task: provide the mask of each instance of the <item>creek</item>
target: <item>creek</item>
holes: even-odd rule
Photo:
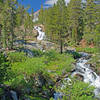
[[[91,69],[91,65],[89,64],[88,63],[91,58],[89,54],[88,53],[80,52],[78,53],[81,54],[81,58],[78,59],[75,65],[75,69],[72,73],[71,76],[74,77],[75,75],[79,75],[82,76],[83,80],[83,82],[91,84],[90,85],[90,86],[94,86],[95,88],[93,92],[94,92],[96,98],[100,99],[100,76],[99,76]],[[59,100],[57,99],[63,100],[60,98],[64,95],[61,93],[55,93],[54,96],[54,100]],[[67,81],[65,82],[72,81],[68,78],[63,79]],[[68,84],[64,84],[60,87],[62,88],[66,87],[67,86],[64,86]]]

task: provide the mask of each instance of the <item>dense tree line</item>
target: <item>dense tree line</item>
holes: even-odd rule
[[[43,10],[43,7],[41,7],[39,18],[40,23],[44,24],[47,35],[49,38],[49,39],[58,43],[60,43],[61,47],[61,53],[62,51],[62,47],[64,43],[64,41],[69,41],[74,43],[77,44],[83,39],[85,39],[90,45],[93,41],[93,45],[94,44],[98,47],[100,43],[100,4],[99,0],[87,0],[84,2],[81,0],[70,0],[66,7],[66,5],[65,0],[58,0],[58,2],[51,7],[47,9]]]
[[[27,12],[27,8],[23,8],[25,7],[23,6],[19,4],[18,4],[17,0],[0,0],[0,42],[2,47],[6,49],[6,48],[11,49],[13,48],[13,42],[15,41],[16,37],[20,36],[21,37],[25,37],[26,32],[27,30],[25,29],[29,29],[31,32],[33,25],[33,19],[32,17],[34,16],[29,16],[31,15]]]

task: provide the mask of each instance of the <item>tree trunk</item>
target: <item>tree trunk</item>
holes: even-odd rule
[[[60,52],[62,55],[63,51],[63,42],[61,38],[60,43]]]

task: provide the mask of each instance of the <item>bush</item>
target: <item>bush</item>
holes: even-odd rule
[[[50,75],[56,77],[56,76],[60,76],[64,74],[69,73],[72,69],[73,68],[72,63],[75,61],[71,55],[67,54],[58,54],[57,56],[57,53],[54,60],[53,56],[51,61],[48,61],[50,59],[51,59],[51,55],[49,59],[48,57],[47,61],[48,63],[46,67],[46,68],[49,72]]]
[[[43,63],[43,59],[41,58],[27,58],[27,60],[22,62],[17,62],[13,64],[12,65],[12,70],[17,74],[25,73],[29,75],[34,74],[35,74],[40,71],[45,71],[44,68],[45,68],[45,64]]]
[[[77,52],[68,50],[64,53],[72,54],[71,55],[76,59],[82,57],[80,56],[82,55]]]
[[[45,56],[48,61],[54,61],[59,59],[59,57],[57,56],[61,55],[54,50],[51,50],[47,52],[46,51]]]
[[[100,53],[97,54],[94,55],[94,57],[93,55],[89,62],[95,70],[96,72],[96,73],[100,75]]]
[[[9,53],[8,54],[8,60],[12,63],[17,62],[21,62],[25,61],[27,57],[26,57],[25,53],[21,52],[11,52]]]
[[[64,100],[70,100],[68,99],[73,100],[97,100],[93,98],[94,94],[93,93],[94,87],[90,87],[89,84],[84,83],[84,82],[72,79],[70,86],[68,83],[66,86],[66,87],[62,89],[59,87],[60,88],[56,90],[59,90],[57,91],[64,94],[63,99]]]
[[[43,52],[39,50],[33,49],[32,51],[34,55],[34,57],[38,57],[43,55]]]
[[[10,64],[7,60],[5,56],[4,57],[3,53],[0,53],[0,83],[2,83],[7,77],[7,71],[9,68],[9,64]]]

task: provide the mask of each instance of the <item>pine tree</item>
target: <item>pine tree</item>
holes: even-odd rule
[[[10,41],[11,39],[10,44],[10,49],[14,49],[13,48],[14,37],[15,39],[14,35],[15,37],[14,31],[16,24],[16,16],[15,11],[16,13],[16,7],[17,1],[16,0],[12,0],[10,6],[9,4],[10,8],[10,12],[9,10],[10,16],[9,15],[10,27],[9,25],[10,33]]]
[[[99,7],[100,9],[100,4],[95,2],[95,0],[87,0],[86,4],[85,13],[85,26],[84,33],[85,33],[83,38],[85,38],[87,40],[88,44],[95,43],[93,44],[97,44],[99,40],[98,37],[100,37],[99,33],[100,31],[98,29],[100,28],[98,28],[100,24],[99,25],[100,19],[99,21],[100,15],[100,11]]]
[[[95,40],[96,46],[100,52],[100,0],[96,0],[95,13],[96,13],[95,26],[96,24],[95,31]]]
[[[44,14],[43,5],[41,5],[41,8],[39,14],[39,22],[42,24],[44,24]]]
[[[46,34],[49,38],[50,40],[55,42],[59,44],[60,46],[60,53],[64,52],[63,51],[63,45],[65,40],[68,33],[67,32],[67,11],[66,13],[67,8],[64,0],[58,0],[57,4],[54,4],[54,6],[50,8],[48,8],[48,9],[44,11],[45,18],[44,22],[45,22],[44,26],[45,24],[45,29],[47,34]]]
[[[6,2],[2,4],[6,4],[3,6],[2,7],[1,15],[2,13],[1,20],[2,18],[1,22],[2,26],[2,31],[1,36],[2,34],[2,40],[3,48],[7,48],[8,37],[7,28],[8,22],[7,24],[8,20],[8,13],[7,13],[9,6],[8,7],[8,2]]]
[[[2,22],[1,20],[2,28],[2,37],[3,47],[6,48],[12,48],[13,46],[14,33],[15,23],[16,25],[15,20],[16,20],[15,16],[15,12],[16,8],[15,10],[16,6],[15,7],[16,3],[16,0],[7,0],[3,2],[4,6],[2,6],[2,12],[1,10],[2,18]]]
[[[82,9],[81,0],[76,0],[78,1],[74,0],[71,0],[69,4],[68,5],[67,10],[68,8],[68,33],[70,34],[70,38],[72,38],[72,42],[74,40],[76,42],[78,42],[82,36],[83,32],[82,34],[82,30],[83,26],[79,26],[82,25],[83,20],[82,17]]]
[[[67,23],[66,12],[66,7],[65,0],[58,0],[57,4],[58,8],[58,16],[57,20],[58,18],[56,25],[57,23],[57,29],[59,38],[60,46],[60,53],[63,53],[63,47],[64,41],[66,37],[67,31],[67,25],[66,21]]]
[[[87,0],[85,12],[86,13],[85,17],[86,19],[85,23],[86,21],[85,25],[86,25],[85,31],[86,29],[86,33],[93,33],[94,31],[95,25],[95,21],[96,17],[95,14],[96,16],[95,11],[95,0]]]

